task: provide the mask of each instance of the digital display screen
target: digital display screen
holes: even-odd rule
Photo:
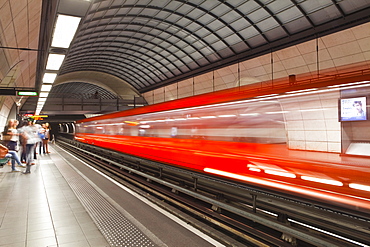
[[[367,114],[366,109],[367,111],[366,104],[366,97],[357,97],[355,98],[346,98],[340,99],[340,121],[352,121],[367,120]]]

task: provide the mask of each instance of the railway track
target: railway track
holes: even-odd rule
[[[60,139],[56,142],[60,147],[76,155],[104,173],[114,178],[118,181],[142,191],[142,195],[147,196],[152,200],[176,214],[189,223],[229,246],[370,246],[370,222],[369,217],[331,207],[302,199],[295,198],[239,183],[151,161],[90,145],[66,139]]]

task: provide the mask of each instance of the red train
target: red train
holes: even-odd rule
[[[342,97],[345,90],[360,89],[362,95],[370,92],[370,83],[365,81],[347,85],[301,90],[294,92],[282,92],[278,94],[261,96],[255,95],[247,95],[242,91],[232,91],[212,93],[105,115],[82,120],[76,123],[75,140],[181,167],[240,181],[257,186],[317,200],[369,213],[370,209],[370,179],[369,158],[349,158],[351,162],[346,163],[345,158],[340,157],[338,152],[303,152],[287,148],[294,145],[294,125],[316,122],[324,122],[322,133],[333,131],[331,124],[338,125],[338,99]],[[304,118],[317,115],[317,120],[310,121]],[[365,125],[369,125],[369,121],[365,119]],[[314,102],[319,98],[321,103]],[[328,103],[323,105],[323,101]]]

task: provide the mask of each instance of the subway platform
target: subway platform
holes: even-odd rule
[[[7,165],[0,169],[0,246],[13,247],[39,247],[48,246],[52,247],[117,246],[174,246],[178,247],[185,246],[224,246],[223,244],[211,238],[129,189],[112,181],[75,157],[65,152],[55,145],[50,145],[51,154],[39,155],[34,166],[32,166],[30,174],[22,174],[22,172],[11,172],[11,167]],[[20,171],[26,169],[19,167]]]

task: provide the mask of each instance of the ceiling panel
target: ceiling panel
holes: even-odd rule
[[[191,75],[194,70],[207,72],[215,67],[220,67],[227,58],[229,64],[233,57],[238,60],[251,58],[248,53],[253,53],[253,49],[268,45],[276,49],[285,44],[281,44],[281,40],[288,37],[293,41],[300,39],[299,34],[304,31],[313,30],[305,40],[323,35],[324,31],[314,32],[315,28],[330,23],[347,16],[352,16],[365,8],[369,9],[370,2],[343,0],[338,4],[331,0],[319,1],[290,1],[286,0],[278,1],[216,1],[212,0],[194,1],[133,0],[129,1],[93,1],[82,23],[65,61],[60,74],[65,74],[72,71],[85,70],[90,66],[101,71],[109,71],[113,75],[125,80],[141,93],[157,87],[172,83]],[[263,51],[259,51],[259,55],[263,55]]]

